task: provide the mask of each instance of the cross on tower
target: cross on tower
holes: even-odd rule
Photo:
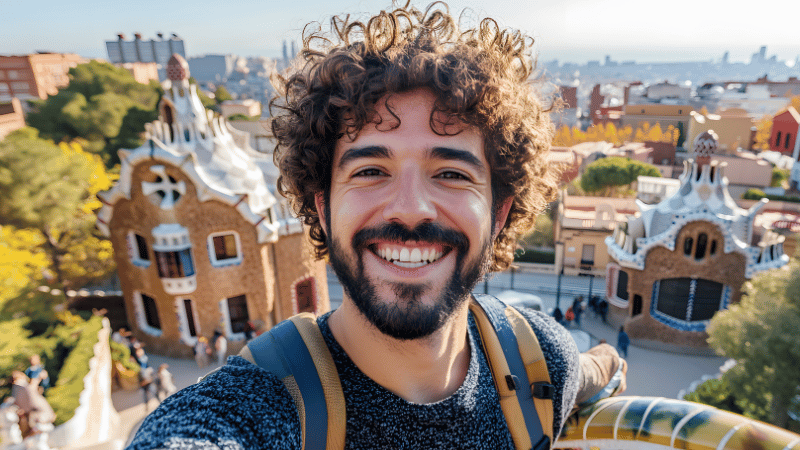
[[[149,195],[156,192],[161,198],[160,208],[165,210],[172,209],[177,201],[186,191],[186,187],[183,181],[177,182],[171,177],[166,174],[165,166],[155,165],[150,168],[151,172],[158,174],[157,182],[142,182],[142,190],[145,195]]]

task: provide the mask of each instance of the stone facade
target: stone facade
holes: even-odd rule
[[[325,265],[314,258],[306,232],[298,220],[290,215],[286,200],[274,193],[275,168],[270,160],[248,147],[246,136],[235,135],[224,120],[209,116],[200,104],[193,86],[188,85],[188,69],[177,58],[166,67],[172,78],[160,107],[161,119],[148,127],[149,142],[139,149],[120,152],[122,167],[119,181],[113,189],[99,195],[105,206],[98,212],[98,227],[109,235],[113,246],[129,323],[134,334],[150,351],[171,356],[190,356],[198,337],[210,338],[216,329],[228,338],[230,353],[238,352],[244,344],[248,327],[264,330],[299,312],[323,313],[329,310]]]
[[[617,227],[606,242],[612,262],[607,266],[606,292],[609,304],[609,322],[618,327],[624,326],[630,337],[642,345],[685,350],[707,350],[706,327],[715,313],[740,300],[743,283],[757,273],[781,267],[789,261],[783,250],[783,237],[766,230],[756,229],[755,217],[766,203],[766,199],[746,210],[737,206],[728,192],[728,182],[724,175],[725,164],[711,159],[718,146],[714,132],[705,132],[697,137],[693,145],[697,161],[687,162],[677,192],[652,206],[637,201],[640,212]]]

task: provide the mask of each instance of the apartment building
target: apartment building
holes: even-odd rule
[[[69,82],[68,73],[69,69],[89,61],[76,54],[40,53],[39,54],[0,56],[0,102],[7,102],[16,97],[21,100],[38,99],[45,99],[50,95],[55,95],[59,88],[67,86]]]

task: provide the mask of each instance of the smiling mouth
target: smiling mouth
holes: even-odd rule
[[[449,252],[452,248],[438,245],[420,246],[409,246],[394,244],[375,244],[368,247],[374,254],[388,262],[402,268],[418,268],[433,263]]]

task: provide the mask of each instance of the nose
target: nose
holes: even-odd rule
[[[425,182],[425,176],[417,171],[404,171],[392,185],[392,191],[387,199],[383,212],[383,217],[385,221],[402,223],[411,230],[420,223],[436,221],[437,215],[437,209]]]

